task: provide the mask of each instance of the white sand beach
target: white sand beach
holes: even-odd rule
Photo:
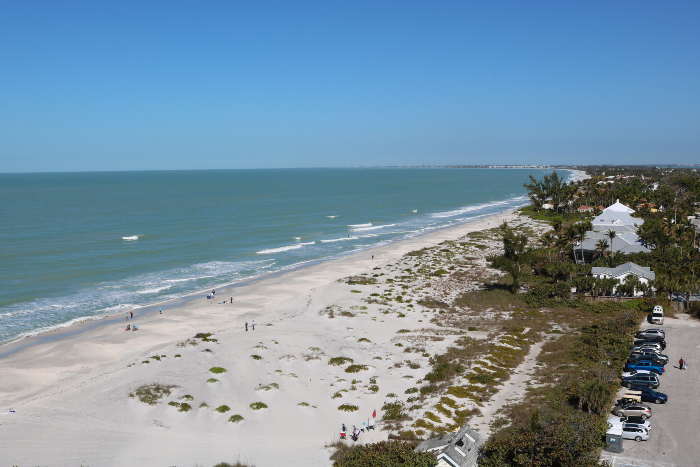
[[[517,214],[503,213],[259,280],[231,290],[218,290],[215,299],[198,298],[178,307],[103,326],[72,336],[24,348],[0,361],[0,412],[17,411],[0,416],[0,450],[7,465],[88,466],[210,465],[238,460],[259,466],[288,465],[330,466],[329,450],[323,446],[337,440],[342,425],[362,427],[377,409],[376,429],[362,434],[359,443],[385,440],[390,432],[382,430],[382,406],[390,393],[402,395],[429,371],[428,356],[441,352],[464,332],[446,332],[440,327],[440,339],[425,339],[439,329],[429,322],[433,311],[420,305],[367,303],[371,292],[383,293],[384,286],[377,284],[352,285],[343,280],[351,276],[369,277],[381,272],[383,279],[403,274],[396,264],[408,253],[519,218]],[[171,393],[152,406],[130,397],[140,386],[155,383],[174,386]],[[438,277],[433,285],[431,296],[447,300],[470,287],[468,281],[456,287]],[[368,368],[357,373],[345,373],[346,366],[328,365],[332,357],[345,357]],[[410,345],[419,337],[424,353],[406,354],[400,342]],[[404,298],[416,303],[422,293],[411,289]],[[213,343],[192,338],[198,333],[212,333]],[[354,413],[337,410],[341,403],[359,407]],[[168,402],[191,404],[191,410],[182,412]],[[126,324],[138,324],[138,332],[125,332]],[[262,401],[268,407],[253,411],[251,404]],[[221,414],[214,409],[226,404],[231,409]],[[226,373],[210,373],[212,367],[224,367]],[[238,423],[228,421],[233,414],[244,418]],[[487,251],[477,251],[478,261],[482,263]],[[487,333],[473,332],[472,338],[485,338]],[[235,303],[220,303],[233,295]],[[402,364],[410,359],[418,369]]]

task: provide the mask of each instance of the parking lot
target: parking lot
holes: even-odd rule
[[[666,318],[663,326],[652,326],[645,323],[641,328],[658,327],[665,330],[667,347],[664,353],[669,356],[669,362],[666,366],[664,374],[660,378],[661,383],[658,391],[668,395],[669,401],[665,404],[647,403],[652,409],[650,437],[648,441],[637,442],[628,439],[624,440],[622,453],[616,454],[608,453],[606,457],[614,457],[615,466],[634,466],[645,467],[650,466],[679,467],[700,466],[700,322],[684,318],[678,319]],[[688,363],[688,368],[685,372],[678,369],[678,361],[682,356]],[[626,391],[622,390],[620,396]]]

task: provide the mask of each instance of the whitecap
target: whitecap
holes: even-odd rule
[[[364,231],[373,230],[396,226],[396,224],[386,224],[388,225],[371,226],[352,229],[355,231]]]
[[[331,216],[326,216],[327,218],[331,218],[331,219],[339,217],[338,215],[333,215]]]
[[[130,241],[138,240],[139,236],[140,235],[136,235],[132,236],[128,236],[122,237],[123,240]]]
[[[330,243],[334,242],[350,240],[355,240],[359,238],[356,236],[351,236],[349,237],[344,237],[335,239],[319,240],[323,243]]]
[[[363,224],[349,225],[347,226],[354,229],[355,228],[368,227],[374,225],[371,223],[365,223],[367,224]]]
[[[306,245],[311,245],[316,243],[314,242],[309,242],[307,243],[299,243],[294,245],[290,245],[283,247],[268,249],[261,250],[256,253],[258,254],[270,254],[288,251],[297,249],[301,248]]]

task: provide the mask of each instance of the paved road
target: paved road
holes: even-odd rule
[[[649,466],[657,463],[671,467],[700,467],[700,321],[694,321],[684,317],[677,319],[666,318],[664,325],[659,327],[665,329],[667,346],[666,352],[670,359],[658,390],[669,395],[669,402],[661,405],[649,403],[652,408],[650,439],[639,443],[632,440],[623,440],[624,453],[617,455],[627,463],[616,463],[616,465],[639,466]],[[678,360],[682,357],[688,360],[688,371],[678,370]],[[642,328],[652,327],[645,323]]]

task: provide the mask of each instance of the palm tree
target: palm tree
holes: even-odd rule
[[[541,238],[540,242],[543,246],[547,248],[549,257],[549,261],[551,262],[551,246],[555,243],[556,239],[553,235],[549,233],[545,233]]]
[[[607,257],[607,253],[608,243],[606,239],[600,239],[596,244],[596,252],[594,256],[594,258],[600,255],[603,255],[603,257]]]
[[[611,254],[614,258],[614,254],[613,243],[612,244],[613,239],[618,235],[616,235],[616,231],[612,230],[607,230],[606,235],[606,236],[610,238],[610,246]]]

